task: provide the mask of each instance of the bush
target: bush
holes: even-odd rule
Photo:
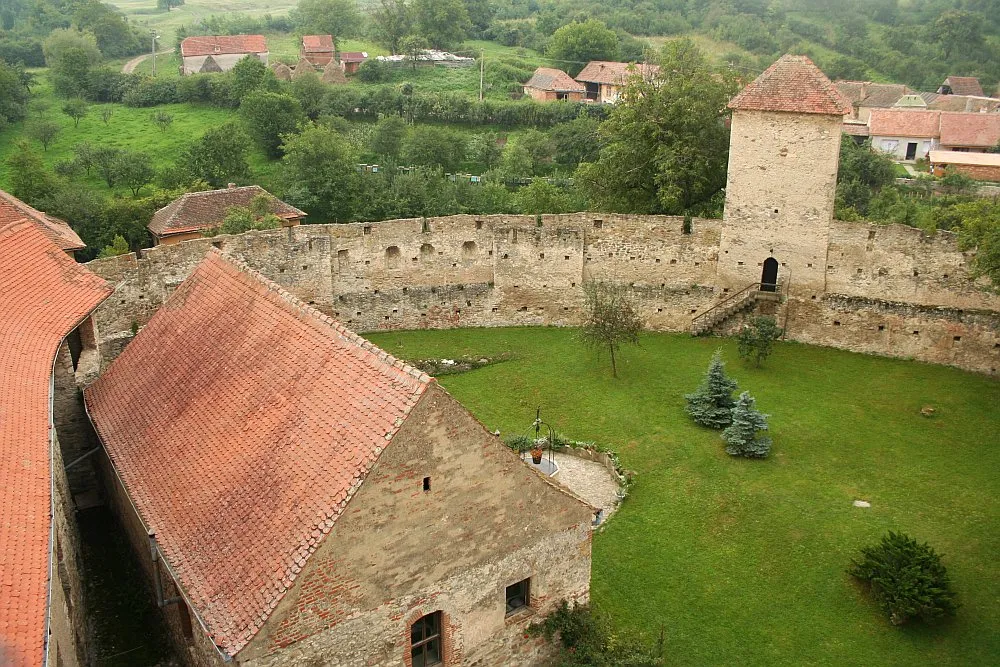
[[[134,107],[148,107],[174,103],[178,102],[177,85],[177,80],[166,78],[145,79],[125,92],[122,98],[122,102],[125,106]]]
[[[520,434],[506,437],[504,440],[504,444],[509,448],[516,453],[522,453],[531,450],[534,446],[534,440],[526,435]]]
[[[867,582],[875,599],[888,616],[892,625],[901,625],[914,618],[919,618],[926,622],[932,622],[947,616],[953,616],[959,606],[955,601],[955,593],[951,590],[949,577],[939,555],[927,544],[920,544],[914,539],[902,533],[889,532],[878,544],[862,549],[861,561],[852,560],[853,565],[847,572],[860,580]]]
[[[613,631],[607,619],[594,612],[589,605],[576,604],[571,607],[564,599],[556,610],[540,623],[531,624],[528,628],[528,635],[543,636],[550,641],[557,636],[562,650],[558,664],[565,667],[574,666],[629,667],[656,667],[664,664],[662,634],[659,644],[652,645],[637,637],[625,637]]]
[[[744,326],[738,336],[738,354],[745,361],[751,361],[755,367],[760,367],[765,359],[769,356],[773,349],[773,342],[784,332],[778,327],[774,318],[765,316],[753,317],[750,324]]]
[[[357,72],[357,78],[361,81],[367,83],[378,83],[387,81],[392,77],[391,66],[387,62],[378,60],[373,58],[362,63]]]

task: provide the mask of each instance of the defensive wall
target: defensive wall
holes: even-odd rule
[[[109,363],[214,245],[242,260],[300,298],[360,332],[399,329],[535,325],[570,326],[581,322],[586,281],[603,280],[629,284],[650,330],[689,331],[692,317],[740,290],[750,273],[760,272],[764,257],[735,258],[749,273],[723,277],[717,271],[724,222],[697,218],[686,235],[680,217],[576,213],[543,216],[469,215],[350,224],[311,225],[194,240],[88,263],[88,267],[117,286],[115,293],[95,313],[103,364]],[[778,270],[787,298],[773,311],[789,339],[855,351],[919,359],[991,374],[1000,369],[1000,295],[988,291],[986,279],[972,280],[967,267],[974,253],[960,251],[953,233],[926,234],[912,227],[835,221],[830,225],[825,256],[800,286],[791,265]]]

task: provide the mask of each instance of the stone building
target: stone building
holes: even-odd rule
[[[167,245],[203,236],[204,232],[220,225],[231,207],[249,207],[255,197],[262,195],[270,197],[269,211],[281,219],[283,228],[298,225],[306,217],[306,213],[274,197],[258,185],[240,187],[230,184],[224,189],[186,193],[166,206],[156,211],[148,227],[157,245]]]
[[[111,293],[111,287],[67,255],[52,239],[48,224],[37,219],[37,212],[5,195],[0,198],[0,427],[0,631],[0,664],[16,667],[89,664],[85,599],[77,564],[79,548],[72,495],[66,471],[80,460],[72,446],[80,442],[72,422],[78,407],[77,377],[97,370],[96,335],[89,313]]]
[[[639,75],[645,79],[655,76],[660,66],[641,63],[626,63],[606,61],[590,61],[575,78],[579,82],[585,86],[585,99],[605,103],[613,103],[617,101],[622,90],[630,77]]]
[[[219,35],[217,36],[196,36],[185,38],[180,45],[182,64],[181,71],[182,75],[213,72],[221,72],[230,70],[245,56],[255,57],[267,65],[269,54],[265,35]]]
[[[535,71],[529,81],[524,84],[524,94],[537,101],[552,101],[561,100],[580,101],[586,91],[584,84],[577,82],[566,73],[554,68],[539,67]]]
[[[346,666],[530,664],[546,644],[523,636],[525,625],[564,599],[586,601],[589,593],[592,508],[524,464],[430,378],[385,353],[214,247],[85,395],[90,416],[105,447],[109,496],[144,563],[186,662],[199,665],[337,664]]]

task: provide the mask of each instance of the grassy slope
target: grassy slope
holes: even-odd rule
[[[286,14],[297,5],[297,0],[268,0],[264,3],[260,0],[185,0],[185,4],[173,9],[169,12],[162,12],[156,8],[156,0],[109,0],[108,4],[118,7],[135,25],[157,30],[162,45],[173,46],[176,29],[181,25],[188,25],[214,14],[239,13],[255,16],[268,14],[279,16]]]
[[[944,367],[783,343],[761,371],[730,363],[730,371],[769,414],[776,447],[767,461],[733,460],[724,453],[718,433],[694,426],[683,413],[683,394],[695,388],[714,349],[721,344],[728,360],[736,357],[732,343],[677,335],[644,335],[641,348],[624,351],[619,380],[612,379],[605,359],[580,347],[570,329],[483,329],[376,334],[371,340],[404,358],[512,352],[518,359],[440,381],[488,426],[507,432],[526,430],[539,404],[545,419],[572,437],[613,444],[621,450],[624,465],[639,472],[637,487],[618,515],[594,540],[593,599],[623,626],[655,633],[664,627],[670,664],[995,664],[1000,658],[1000,612],[996,603],[1000,590],[1000,514],[998,506],[1000,452],[992,445],[1000,428],[1000,382]],[[890,529],[906,531],[942,552],[964,606],[951,624],[943,628],[892,628],[844,571],[856,551]],[[938,409],[933,419],[920,416],[919,409],[928,403]],[[851,507],[858,497],[873,502],[868,511]]]

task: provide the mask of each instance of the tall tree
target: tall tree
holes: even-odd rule
[[[60,130],[60,126],[51,120],[41,119],[30,121],[27,128],[27,134],[41,143],[43,147],[43,151],[47,151],[48,147],[58,134]]]
[[[379,44],[387,48],[394,54],[400,53],[401,40],[413,31],[413,17],[411,9],[405,0],[379,0],[379,4],[372,10],[372,17],[371,28],[372,38]]]
[[[191,180],[202,180],[214,187],[225,187],[229,182],[239,183],[248,178],[250,173],[248,158],[250,140],[241,128],[230,123],[209,130],[197,141],[183,152],[179,161],[179,166],[188,173]]]
[[[617,377],[616,353],[623,343],[638,345],[638,336],[643,327],[643,322],[624,285],[596,281],[585,283],[585,318],[582,330],[582,338],[589,345],[598,349],[604,349],[609,352],[614,377]]]
[[[738,88],[734,77],[729,71],[717,71],[709,65],[705,56],[689,39],[669,41],[663,48],[658,75],[651,77],[631,76],[608,119],[600,127],[602,150],[596,162],[582,164],[576,174],[587,193],[593,210],[656,214],[709,214],[717,204],[718,195],[725,186],[728,157],[729,131],[723,123],[728,102]]]
[[[124,151],[118,156],[117,173],[117,181],[131,190],[134,197],[138,196],[140,190],[153,181],[156,174],[150,155],[144,152],[136,151]]]
[[[71,29],[57,29],[52,32],[43,44],[45,60],[50,69],[55,90],[64,96],[82,96],[86,93],[89,71],[101,61],[101,54],[94,34]]]
[[[232,69],[232,97],[241,102],[249,93],[259,90],[278,91],[278,83],[273,73],[260,59],[253,55],[247,55],[240,59]]]
[[[986,199],[976,199],[975,201],[958,204],[953,208],[963,222],[959,232],[959,239],[963,248],[968,249],[976,248],[976,255],[972,264],[973,276],[989,276],[995,290],[1000,291],[1000,207]]]
[[[316,222],[343,222],[353,219],[361,177],[357,170],[359,156],[357,151],[344,136],[331,128],[312,125],[299,134],[287,136],[283,145],[282,177],[286,184],[286,197],[290,202],[307,211]]]
[[[617,34],[602,22],[595,19],[589,19],[584,22],[575,22],[562,26],[554,32],[548,46],[547,53],[551,58],[561,61],[560,65],[564,65],[567,72],[572,76],[576,76],[588,61],[595,60],[617,61],[619,41]]]
[[[427,40],[431,47],[438,49],[446,49],[453,48],[461,44],[468,36],[471,29],[471,23],[468,11],[463,0],[414,0],[413,10],[418,33]]]
[[[381,159],[397,160],[400,156],[404,139],[408,129],[405,121],[397,116],[387,116],[379,121],[375,127],[370,146],[371,152]]]
[[[157,0],[157,8],[165,10],[168,12],[173,8],[184,4],[185,0]]]
[[[9,170],[9,180],[12,194],[26,202],[38,204],[53,188],[53,177],[46,169],[41,157],[36,153],[26,141],[22,140],[16,143],[14,149],[8,157],[6,163]]]
[[[257,90],[246,96],[240,107],[240,115],[244,120],[251,134],[265,150],[269,157],[280,157],[282,153],[281,147],[284,136],[293,133],[304,116],[297,99],[288,95]]]
[[[940,44],[944,52],[945,58],[950,58],[954,48],[966,49],[975,47],[982,42],[982,26],[984,22],[983,16],[973,12],[958,10],[948,10],[941,13],[932,26],[933,39]]]
[[[8,122],[14,122],[22,120],[26,114],[30,90],[25,86],[20,73],[24,71],[8,65],[0,59],[0,127]]]
[[[362,17],[358,9],[357,0],[299,0],[297,11],[297,22],[303,30],[316,34],[329,34],[338,39],[353,37],[359,35],[362,24]]]

